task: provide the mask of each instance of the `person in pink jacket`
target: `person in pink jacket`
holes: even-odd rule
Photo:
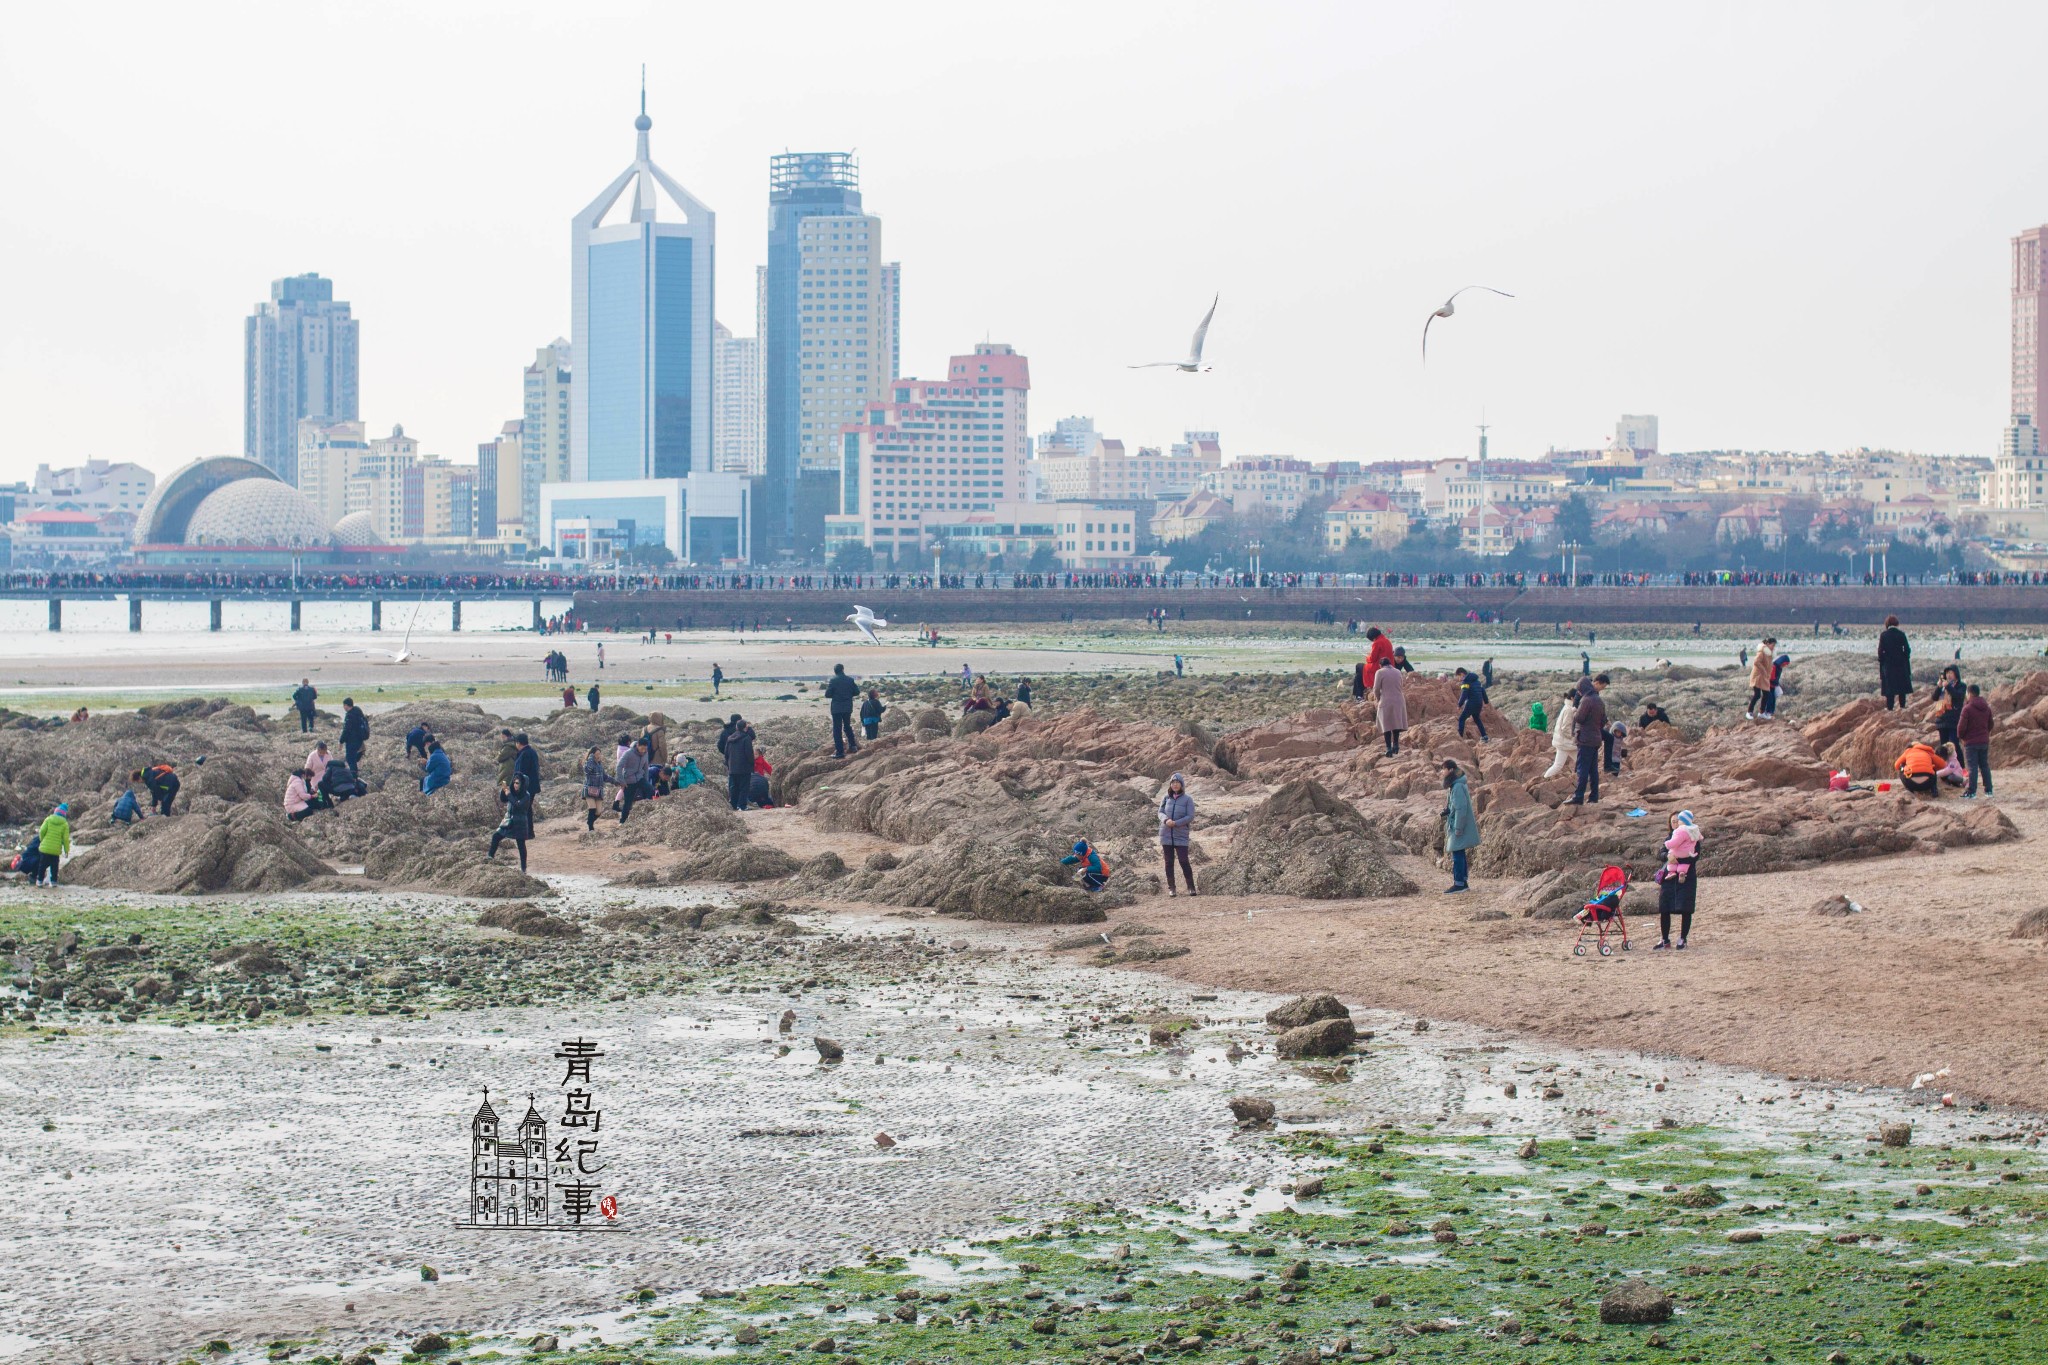
[[[301,821],[316,809],[314,789],[305,769],[293,771],[288,781],[283,798],[283,806],[288,821],[295,822]]]

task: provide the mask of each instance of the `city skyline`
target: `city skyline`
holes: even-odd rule
[[[663,68],[682,20],[623,9],[582,33],[557,35],[530,10],[484,32],[459,9],[405,17],[402,52],[369,39],[390,26],[286,15],[313,74],[380,64],[406,98],[306,106],[276,127],[249,123],[227,77],[240,53],[228,18],[192,36],[139,9],[119,41],[82,41],[74,15],[36,13],[0,66],[21,133],[1,156],[18,191],[0,213],[0,248],[18,264],[4,384],[29,440],[0,477],[96,455],[166,470],[196,455],[233,452],[232,325],[267,281],[316,270],[369,322],[360,400],[374,430],[401,419],[437,452],[470,451],[520,409],[507,374],[571,322],[558,267],[560,206],[585,200],[592,148],[614,147],[646,57],[669,168],[724,215],[723,321],[740,333],[766,246],[767,159],[792,147],[858,148],[865,190],[890,221],[888,255],[915,273],[900,329],[911,357],[998,336],[1032,356],[1042,411],[1081,413],[1138,443],[1194,428],[1234,432],[1237,450],[1313,458],[1431,458],[1462,453],[1483,413],[1502,459],[1592,443],[1616,410],[1662,413],[1670,449],[1839,449],[1858,444],[1989,456],[2007,420],[2008,240],[2048,217],[2037,149],[2024,127],[2020,54],[2048,18],[2017,6],[1931,18],[1893,9],[1718,16],[1710,30],[1619,9],[1556,19],[1479,6],[1414,16],[1306,6],[1256,20],[1216,6],[1163,30],[1148,7],[1108,13],[1056,5],[1025,31],[974,19],[920,50],[915,80],[864,79],[883,38],[831,9],[798,7],[803,51],[762,41],[783,20],[732,14],[691,19],[696,50],[776,54],[791,79],[763,82],[763,57]],[[78,200],[118,159],[173,271],[128,263],[113,226],[31,207]],[[1122,365],[1178,344],[1203,294],[1222,291],[1206,377],[1125,373]],[[1515,289],[1515,303],[1461,317],[1418,370],[1412,343],[1430,304],[1472,279]],[[551,91],[551,118],[531,128],[487,113],[508,72]],[[248,195],[246,164],[287,164],[313,147],[322,169]],[[1656,76],[1657,100],[1620,118],[1614,71]],[[1884,204],[1884,234],[1843,232],[1843,216],[1867,200]],[[479,223],[472,206],[498,176],[521,186]],[[1909,77],[1919,99],[1878,104],[1866,92]],[[975,34],[1005,35],[1001,62],[970,60]],[[1081,108],[1041,98],[1070,84]],[[123,326],[94,322],[118,300]]]

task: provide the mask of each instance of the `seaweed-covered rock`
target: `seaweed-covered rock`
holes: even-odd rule
[[[1350,1017],[1325,1018],[1287,1031],[1275,1043],[1276,1054],[1283,1059],[1339,1056],[1351,1048],[1356,1040],[1356,1032]]]
[[[839,883],[836,894],[854,900],[910,907],[922,907],[978,919],[1007,922],[1065,924],[1098,922],[1106,918],[1104,906],[1127,903],[1128,897],[1114,890],[1091,894],[1073,883],[1071,872],[1058,861],[1068,850],[1060,837],[1028,829],[985,828],[977,824],[962,824],[889,871],[854,873]]]
[[[1265,1021],[1269,1026],[1283,1031],[1302,1027],[1322,1020],[1338,1018],[1350,1019],[1350,1011],[1333,994],[1323,993],[1296,997],[1265,1014]]]
[[[522,936],[535,937],[577,937],[582,931],[580,924],[553,915],[541,907],[527,901],[489,907],[479,915],[477,923],[482,927],[503,929]]]
[[[1638,1278],[1631,1278],[1602,1295],[1599,1306],[1600,1321],[1613,1325],[1660,1323],[1669,1320],[1675,1310],[1671,1296],[1660,1289]]]
[[[167,894],[275,892],[296,889],[316,878],[334,875],[334,869],[312,853],[275,810],[244,805],[228,809],[217,816],[184,816],[154,819],[107,836],[65,866],[64,880],[83,886]]]

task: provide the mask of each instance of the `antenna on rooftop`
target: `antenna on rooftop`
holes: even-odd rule
[[[640,114],[645,116],[646,108],[646,67],[643,62],[641,71],[640,92]]]

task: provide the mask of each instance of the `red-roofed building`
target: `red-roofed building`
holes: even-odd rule
[[[1408,516],[1388,493],[1361,487],[1353,487],[1340,494],[1324,512],[1326,543],[1331,550],[1340,551],[1355,543],[1367,543],[1377,549],[1390,549],[1406,538],[1410,524]]]

